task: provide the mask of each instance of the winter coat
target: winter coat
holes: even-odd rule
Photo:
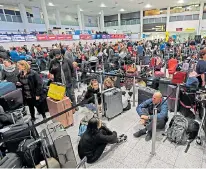
[[[11,82],[15,84],[18,82],[18,77],[17,77],[19,73],[19,71],[17,67],[15,66],[17,65],[12,64],[14,65],[9,66],[11,67],[5,67],[4,65],[2,72],[2,80],[8,80],[6,81]]]

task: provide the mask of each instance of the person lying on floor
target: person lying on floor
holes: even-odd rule
[[[85,95],[84,100],[87,100],[91,98],[92,97],[93,97],[92,99],[88,101],[85,105],[89,110],[94,111],[98,111],[96,110],[95,101],[94,94],[97,94],[98,100],[99,109],[101,110],[101,94],[99,90],[99,84],[97,80],[96,79],[92,79],[94,80],[91,80],[89,85],[87,89],[87,91]]]
[[[97,161],[100,158],[104,151],[106,146],[109,144],[113,144],[123,142],[121,141],[126,141],[127,137],[128,136],[122,135],[118,137],[117,134],[117,132],[113,131],[113,132],[109,130],[106,126],[103,126],[101,120],[100,120],[97,118],[93,117],[93,118],[89,120],[86,132],[83,134],[78,145],[78,153],[81,160],[86,156],[87,158],[87,163],[93,163]]]
[[[141,124],[145,126],[145,128],[140,130],[132,135],[134,135],[134,137],[139,137],[143,135],[147,134],[145,140],[147,141],[151,140],[152,136],[152,129],[153,113],[153,109],[156,105],[157,107],[157,129],[164,129],[165,126],[168,120],[168,108],[167,101],[164,102],[162,95],[160,92],[155,92],[152,98],[153,99],[149,99],[144,102],[138,106],[136,110],[141,119],[140,122]],[[158,105],[160,106],[157,106]]]

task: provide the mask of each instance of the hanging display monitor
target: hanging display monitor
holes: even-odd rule
[[[166,32],[166,23],[154,23],[150,24],[144,24],[143,27],[143,32]]]

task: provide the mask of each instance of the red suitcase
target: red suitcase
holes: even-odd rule
[[[186,77],[187,73],[185,72],[184,72],[178,71],[180,72],[176,72],[173,74],[172,83],[175,84],[180,84],[184,82],[185,82]]]

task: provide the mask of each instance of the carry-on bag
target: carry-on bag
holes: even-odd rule
[[[123,112],[122,95],[122,91],[120,89],[116,88],[112,88],[107,90],[106,89],[103,93],[104,101],[104,113],[107,118],[110,119],[122,113]]]
[[[168,96],[167,90],[168,88],[169,83],[170,85],[171,79],[165,78],[160,78],[159,85],[159,91],[161,92],[162,96],[166,97],[167,96]]]
[[[16,153],[18,146],[20,142],[27,138],[32,138],[30,137],[36,138],[38,137],[38,133],[36,129],[34,128],[30,131],[25,129],[28,129],[32,124],[32,122],[30,121],[28,122],[17,124],[12,125],[7,128],[9,129],[4,132],[0,133],[2,139],[8,139],[8,141],[4,143],[9,153],[10,152]]]
[[[57,100],[61,100],[63,99],[65,95],[66,89],[65,85],[64,85],[60,83],[51,83],[49,87],[48,95],[46,95],[52,99]]]
[[[170,112],[174,112],[175,111],[175,107],[176,93],[177,87],[173,85],[168,85],[167,92],[167,96],[169,96],[168,101],[167,99],[168,106],[168,110],[169,108]],[[179,109],[179,101],[178,102],[178,111]],[[179,99],[179,97],[177,98]]]
[[[3,107],[4,111],[9,111],[14,110],[22,106],[23,106],[23,100],[22,89],[19,89],[12,91],[0,97],[0,105]]]
[[[10,82],[0,81],[0,97],[6,94],[15,90],[16,90],[16,87],[14,83]]]
[[[4,158],[0,160],[0,168],[6,168],[4,169],[8,168],[6,169],[13,168],[11,169],[17,168],[21,168],[23,167],[22,162],[19,156],[15,153],[8,153]]]
[[[165,77],[165,73],[160,71],[155,71],[154,74],[155,77],[160,77],[158,78]]]
[[[138,90],[138,105],[139,105],[145,101],[152,98],[153,94],[157,91],[153,89],[148,87],[139,87]]]
[[[70,99],[68,97],[64,97],[64,99],[59,101],[56,101],[48,97],[47,99],[47,103],[50,115],[52,116],[64,111],[64,110],[68,109],[72,107]],[[71,110],[65,113],[60,116],[56,117],[55,120],[59,122],[66,128],[72,125],[73,125],[74,120],[73,119],[73,114],[75,110]]]
[[[180,72],[176,72],[173,74],[172,83],[175,84],[180,84],[184,82],[185,82],[186,76],[186,72],[184,72],[178,71]]]

